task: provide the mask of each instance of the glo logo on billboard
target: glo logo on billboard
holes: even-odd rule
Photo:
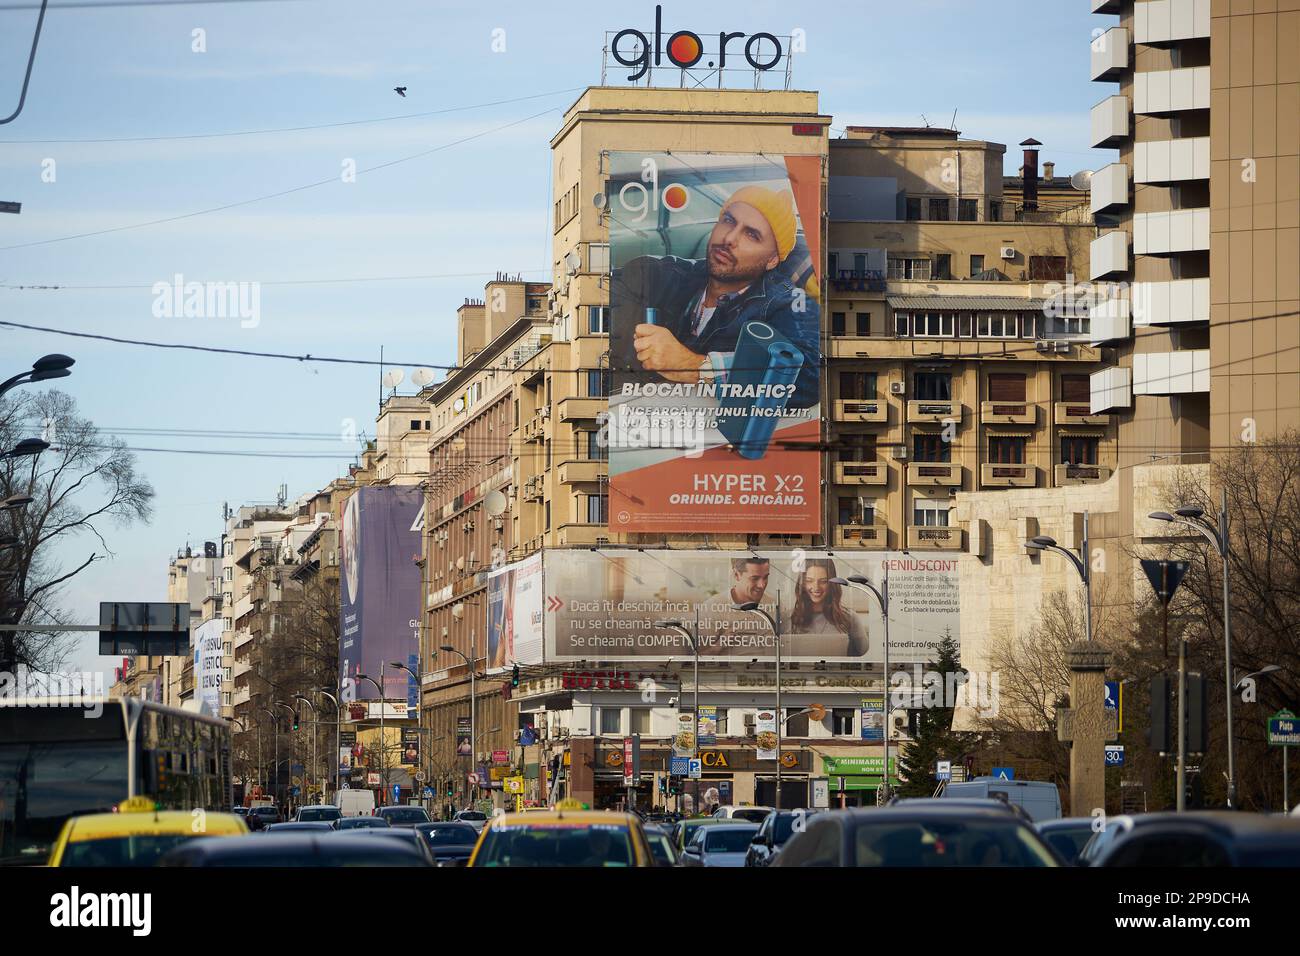
[[[613,38],[610,50],[617,63],[637,69],[627,77],[634,82],[644,76],[651,66],[661,66],[665,55],[672,64],[682,69],[694,68],[705,55],[704,44],[700,36],[690,30],[680,30],[670,35],[664,45],[662,31],[662,6],[656,4],[654,43],[641,31],[629,28],[619,31]],[[758,71],[769,71],[782,60],[785,51],[777,37],[767,31],[749,35],[743,47],[743,54],[749,66]],[[709,68],[725,69],[728,44],[748,36],[744,32],[719,32],[717,58],[704,64]],[[775,47],[775,53],[767,60],[759,59],[762,55],[761,45],[763,40],[770,41]],[[624,47],[633,47],[631,52]]]
[[[657,164],[652,156],[641,160],[640,182],[633,181],[624,184],[618,193],[620,201],[633,222],[642,222],[651,211],[663,208],[673,213],[687,208],[690,198],[689,191],[681,184],[673,183],[660,190]]]

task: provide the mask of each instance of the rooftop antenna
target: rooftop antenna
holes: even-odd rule
[[[381,343],[379,362],[380,366],[379,371],[380,377],[379,404],[382,408],[384,401],[384,384],[383,380],[384,374],[384,348]]]
[[[955,122],[958,110],[955,108],[949,128],[953,130],[956,130]]]
[[[926,128],[930,128],[931,124],[923,112],[922,114],[920,114]]]

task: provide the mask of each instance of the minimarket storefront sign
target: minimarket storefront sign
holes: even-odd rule
[[[831,778],[830,787],[832,793],[839,788],[837,777],[845,778],[844,789],[861,789],[874,788],[880,784],[883,765],[883,756],[838,757],[834,756],[822,756],[823,775]],[[890,756],[890,775],[891,785],[897,785],[897,758]]]

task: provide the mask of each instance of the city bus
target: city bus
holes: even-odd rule
[[[0,701],[0,865],[43,864],[65,821],[74,816],[113,811],[124,799],[147,796],[161,809],[228,811],[232,802],[231,736],[228,722],[136,698],[32,697]]]

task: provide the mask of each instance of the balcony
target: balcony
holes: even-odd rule
[[[1169,255],[1186,252],[1208,251],[1210,227],[1209,208],[1198,208],[1135,214],[1133,220],[1134,252],[1138,254],[1155,255]]]
[[[917,526],[909,525],[907,529],[907,541],[909,550],[961,550],[964,546],[964,528],[960,526]]]
[[[1162,115],[1181,111],[1210,109],[1210,66],[1202,66],[1134,73],[1133,100],[1134,113],[1144,115]]]
[[[1056,402],[1055,407],[1055,420],[1057,425],[1108,425],[1110,418],[1109,414],[1104,413],[1092,414],[1090,402]]]
[[[601,397],[571,397],[560,401],[558,411],[560,420],[565,422],[578,421],[595,421],[598,415],[608,409],[608,399]]]
[[[888,401],[883,399],[862,400],[844,399],[836,399],[833,405],[833,420],[839,422],[877,423],[882,424],[888,422]]]
[[[1090,317],[1090,342],[1095,345],[1107,342],[1131,338],[1132,332],[1130,302],[1128,298],[1117,295],[1097,303],[1093,308]]]
[[[1006,402],[984,401],[981,405],[981,422],[986,425],[999,424],[1016,424],[1035,425],[1037,418],[1037,406],[1033,404],[1024,402]]]
[[[1091,0],[1091,12],[1094,14],[1115,14],[1120,12],[1122,7],[1122,0]]]
[[[607,526],[603,524],[585,523],[566,523],[559,526],[557,538],[558,547],[592,547],[603,546],[609,543]],[[541,542],[538,538],[538,548],[542,547]]]
[[[1090,59],[1090,76],[1093,81],[1118,81],[1121,75],[1129,66],[1129,40],[1127,28],[1113,27],[1094,39],[1091,44]]]
[[[1129,169],[1126,163],[1112,163],[1098,170],[1091,179],[1090,208],[1093,214],[1129,205]]]
[[[1118,366],[1100,370],[1090,375],[1090,400],[1091,409],[1094,414],[1105,412],[1111,409],[1126,409],[1132,407],[1132,369]]]
[[[588,459],[572,460],[561,462],[558,469],[559,480],[561,484],[571,485],[597,482],[608,475],[608,462],[604,460]]]
[[[534,415],[523,423],[522,429],[524,442],[544,441],[544,419],[537,415]]]
[[[539,501],[543,498],[544,492],[544,475],[536,475],[525,480],[522,490],[522,495],[525,501]]]
[[[1134,6],[1134,42],[1152,46],[1162,46],[1184,40],[1210,37],[1211,18],[1210,9],[1212,0],[1139,0]]]
[[[1192,138],[1134,143],[1134,179],[1135,183],[1169,184],[1210,179],[1210,137],[1192,137]]]
[[[888,481],[888,465],[883,462],[854,462],[836,461],[834,465],[834,483],[844,485],[886,485]]]
[[[912,423],[943,423],[949,419],[960,424],[963,414],[963,406],[961,402],[949,400],[912,400],[907,402],[907,422]]]
[[[1024,464],[982,463],[981,468],[981,487],[1019,487],[1024,488],[1037,486],[1038,470],[1035,466]]]
[[[1094,465],[1082,465],[1056,464],[1055,469],[1055,484],[1059,487],[1084,484],[1096,484],[1108,480],[1112,472],[1111,468]]]
[[[1134,324],[1140,326],[1157,326],[1208,323],[1210,319],[1210,279],[1206,277],[1160,282],[1137,282],[1133,283],[1134,313]]]
[[[1130,135],[1129,113],[1130,109],[1129,97],[1122,95],[1115,95],[1106,98],[1094,106],[1090,112],[1091,145],[1097,148],[1114,148],[1120,146]]]
[[[1090,278],[1094,280],[1128,272],[1129,268],[1128,234],[1123,230],[1114,230],[1098,237],[1090,242],[1089,269]]]
[[[1210,350],[1204,349],[1157,353],[1136,353],[1132,356],[1133,362],[1132,371],[1133,393],[1137,395],[1172,395],[1198,393],[1208,393],[1210,389]]]
[[[834,539],[836,548],[887,549],[887,527],[882,523],[877,522],[869,525],[853,524],[836,526]]]
[[[907,467],[907,482],[908,486],[932,487],[941,486],[960,487],[963,482],[963,466],[959,464],[939,462],[910,462]]]

